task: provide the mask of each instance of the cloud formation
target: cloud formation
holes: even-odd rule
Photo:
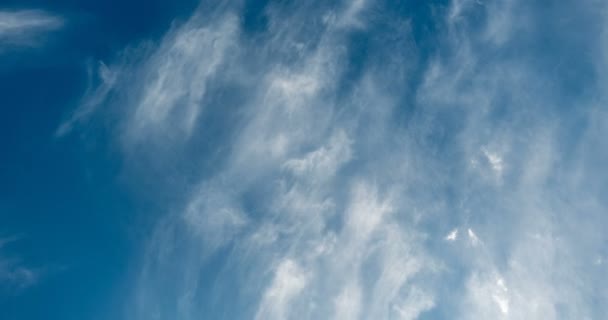
[[[504,2],[456,0],[447,4],[431,2],[421,7],[369,1],[322,3],[269,3],[259,12],[267,21],[256,29],[245,26],[241,5],[203,4],[187,22],[174,27],[157,45],[107,67],[118,72],[111,88],[92,91],[115,97],[109,103],[91,95],[76,114],[116,117],[115,139],[139,169],[164,178],[154,187],[174,200],[148,240],[133,294],[132,319],[198,318],[317,319],[597,319],[608,311],[599,301],[608,297],[603,259],[607,253],[605,183],[608,172],[601,166],[608,158],[605,100],[606,6],[593,1],[568,1],[547,8],[525,1]],[[89,112],[91,105],[103,105],[103,111]]]
[[[65,24],[61,18],[41,10],[0,11],[0,50],[15,47],[33,47],[40,43],[42,36],[49,32],[60,29]]]
[[[40,270],[34,269],[26,266],[18,259],[12,257],[6,253],[6,246],[10,245],[11,243],[20,240],[17,236],[0,238],[0,288],[4,294],[8,293],[12,294],[17,293],[34,285],[38,282],[40,275]]]

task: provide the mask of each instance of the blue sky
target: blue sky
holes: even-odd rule
[[[2,1],[0,13],[0,319],[602,319],[608,312],[608,169],[608,95],[608,3],[596,0],[561,1],[487,0],[415,1],[63,1]]]

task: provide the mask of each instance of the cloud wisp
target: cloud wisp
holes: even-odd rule
[[[135,51],[136,58],[107,65],[118,72],[87,98],[74,118],[116,117],[115,140],[138,171],[160,176],[154,190],[172,200],[147,241],[133,295],[130,319],[198,318],[251,319],[595,319],[608,311],[604,305],[593,302],[608,298],[601,257],[607,252],[605,183],[608,172],[602,166],[608,155],[603,137],[608,131],[605,103],[605,58],[606,8],[593,1],[569,2],[547,9],[525,1],[503,2],[456,0],[448,4],[430,2],[420,7],[370,1],[324,3],[269,3],[258,13],[264,17],[260,26],[246,26],[242,5],[203,4],[188,21],[171,29],[155,47]],[[550,52],[534,44],[541,42],[556,46]],[[579,56],[574,47],[584,47],[588,56]],[[113,100],[100,99],[111,92]]]
[[[41,275],[41,270],[36,269],[25,266],[19,259],[11,257],[10,255],[6,254],[6,246],[9,246],[13,242],[18,241],[20,237],[13,236],[11,237],[0,238],[0,288],[4,293],[15,294],[20,292],[34,285],[38,282]]]
[[[12,47],[34,47],[38,45],[46,34],[59,29],[63,27],[64,23],[62,18],[40,10],[30,10],[4,11],[0,10],[0,51]]]

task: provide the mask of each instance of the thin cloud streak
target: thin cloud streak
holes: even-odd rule
[[[26,266],[23,262],[7,253],[6,247],[11,245],[14,242],[18,241],[22,238],[18,236],[11,236],[9,237],[0,238],[0,289],[6,293],[16,294],[35,285],[39,280],[42,274],[42,270],[33,268]]]
[[[63,27],[64,23],[63,19],[59,17],[41,10],[22,10],[20,11],[0,11],[0,49],[4,49],[7,47],[36,46],[41,41],[40,37],[49,32],[57,30]]]

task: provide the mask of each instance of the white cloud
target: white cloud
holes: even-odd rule
[[[361,18],[362,13],[365,9],[368,4],[367,0],[352,0],[354,1],[349,1],[347,6],[340,18],[338,22],[339,26],[360,28],[364,28],[364,23]]]
[[[211,185],[206,185],[199,188],[193,195],[183,213],[183,218],[188,226],[201,237],[207,250],[211,252],[225,245],[233,239],[247,224],[248,220],[241,208],[235,206],[236,201],[219,186]]]
[[[533,28],[542,16],[529,2],[519,1],[506,5],[468,0],[452,2],[448,8],[433,5],[433,22],[441,26],[431,40],[436,47],[428,57],[413,39],[419,36],[380,5],[359,1],[333,6],[298,4],[273,4],[264,9],[269,22],[259,34],[248,35],[237,19],[239,8],[221,5],[220,12],[200,10],[181,26],[173,29],[150,55],[143,58],[128,82],[121,71],[116,87],[130,98],[121,105],[119,139],[130,157],[142,146],[153,152],[142,154],[142,172],[168,172],[170,184],[156,187],[178,199],[154,232],[135,295],[142,303],[134,319],[148,319],[156,313],[168,318],[185,315],[195,318],[215,312],[226,318],[293,319],[417,319],[427,311],[462,319],[578,319],[605,314],[605,307],[592,305],[591,300],[607,296],[605,281],[595,279],[601,268],[591,263],[598,252],[603,252],[606,201],[601,197],[606,173],[601,167],[606,129],[604,112],[590,112],[586,101],[573,99],[539,63],[552,57],[522,49],[540,40],[540,32],[520,33],[521,28]],[[368,24],[387,20],[400,27],[366,38],[366,57],[355,63],[348,59],[354,35],[369,32]],[[211,259],[216,256],[217,275],[200,275]],[[605,99],[599,92],[590,99],[600,106]],[[160,290],[166,282],[174,284],[168,293]]]
[[[470,304],[466,308],[470,308],[466,319],[474,319],[480,317],[487,317],[499,319],[509,315],[509,298],[504,287],[500,285],[494,277],[483,274],[478,274],[476,273],[470,278],[468,284],[467,282],[468,289],[467,293]]]
[[[388,200],[379,199],[376,188],[363,183],[357,183],[354,187],[352,193],[352,201],[345,217],[346,229],[352,239],[355,243],[367,241],[373,232],[382,224],[384,219],[394,210]]]
[[[308,178],[312,180],[321,180],[319,182],[331,178],[337,172],[338,168],[350,160],[352,156],[351,146],[351,142],[344,131],[339,131],[331,136],[327,146],[323,146],[307,154],[301,158],[291,159],[285,162],[283,166],[296,175],[303,178]]]
[[[468,231],[467,232],[470,242],[473,246],[477,246],[480,242],[479,238],[477,236],[474,231],[470,228],[466,230]]]
[[[503,163],[503,159],[496,153],[491,152],[484,148],[482,151],[484,155],[488,161],[491,166],[491,168],[495,171],[498,176],[501,176],[503,172],[504,167]]]
[[[110,68],[102,62],[99,62],[97,70],[88,69],[89,78],[93,78],[94,75],[99,78],[99,83],[90,86],[85,94],[81,105],[71,114],[69,118],[62,123],[55,132],[56,137],[61,137],[69,133],[76,124],[82,124],[88,120],[97,110],[97,108],[107,101],[109,95],[116,85],[119,75],[119,71],[115,69]]]
[[[501,312],[506,315],[509,313],[509,299],[505,295],[508,291],[508,289],[505,284],[504,279],[500,277],[496,280],[496,286],[495,293],[492,294],[492,297],[498,306]]]
[[[221,76],[216,73],[218,69],[235,51],[234,43],[238,33],[238,19],[232,15],[228,14],[217,18],[217,24],[194,17],[182,25],[177,27],[166,35],[157,48],[150,54],[150,44],[145,44],[132,48],[122,55],[122,60],[111,64],[99,63],[98,71],[99,83],[86,93],[79,107],[68,120],[58,128],[56,135],[60,136],[70,131],[75,124],[84,122],[94,113],[98,112],[98,106],[102,104],[120,109],[122,114],[129,120],[120,130],[122,138],[127,147],[137,143],[168,143],[165,139],[175,143],[186,141],[190,136],[204,104],[208,83]],[[117,98],[111,101],[106,98],[113,93]]]
[[[435,306],[435,302],[432,295],[419,289],[419,288],[412,286],[403,302],[399,305],[395,305],[394,309],[397,315],[397,319],[404,320],[411,320],[418,319],[420,314],[431,309]]]
[[[131,120],[129,130],[129,139],[139,140],[159,132],[170,136],[176,134],[187,138],[191,133],[202,107],[208,81],[212,78],[228,53],[234,39],[237,35],[237,21],[235,17],[225,16],[218,25],[206,26],[196,26],[196,20],[191,20],[165,39],[156,53],[150,58],[143,75],[142,85]]]
[[[64,22],[61,18],[41,10],[23,10],[19,11],[0,11],[0,50],[10,47],[19,46],[36,46],[40,41],[39,37],[51,31],[59,29],[63,26]]]
[[[335,302],[333,319],[339,320],[358,319],[360,318],[361,306],[361,290],[358,284],[351,284],[347,287],[343,288],[341,292],[335,299],[334,304]]]
[[[457,240],[458,236],[458,229],[454,229],[443,238],[447,241],[453,241]]]
[[[13,257],[6,252],[6,246],[20,239],[20,237],[14,236],[9,237],[0,238],[0,289],[6,289],[12,293],[17,293],[34,285],[38,282],[41,275],[41,270],[27,266],[19,259]]]
[[[187,24],[174,34],[169,36],[156,54],[150,60],[150,65],[146,66],[146,73],[141,94],[131,121],[131,133],[134,139],[141,139],[144,135],[152,134],[156,131],[177,131],[188,137],[192,131],[201,108],[208,81],[215,73],[218,67],[222,62],[236,35],[237,30],[235,17],[228,16],[223,18],[221,24],[211,27],[203,27]]]
[[[287,259],[281,262],[277,268],[274,279],[270,286],[265,292],[257,313],[255,319],[284,319],[295,316],[295,314],[292,315],[289,308],[291,302],[306,286],[308,281],[306,273],[302,270],[300,266],[292,260]]]

